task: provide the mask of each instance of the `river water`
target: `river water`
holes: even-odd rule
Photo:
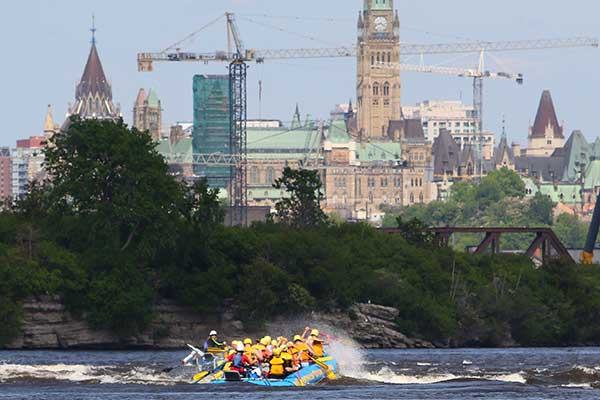
[[[166,351],[160,352],[69,351],[0,351],[0,399],[95,399],[99,400],[122,399],[218,399],[222,398],[257,399],[530,399],[600,399],[600,385],[600,348],[534,349],[384,350],[363,351],[337,345],[332,351],[340,361],[340,379],[312,387],[283,389],[264,388],[241,384],[221,385],[188,385],[194,371],[177,368],[169,373],[161,372],[165,367],[174,366],[187,354],[183,348],[181,352]]]

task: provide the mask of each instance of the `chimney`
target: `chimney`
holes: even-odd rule
[[[511,146],[512,148],[513,154],[516,158],[517,157],[521,156],[521,145],[513,142]]]

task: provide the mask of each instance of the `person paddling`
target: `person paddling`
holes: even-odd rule
[[[324,356],[324,352],[323,345],[329,343],[325,343],[324,341],[319,335],[320,332],[316,329],[311,330],[308,326],[305,331],[304,336],[310,329],[310,336],[306,339],[306,343],[315,357],[319,358]]]
[[[237,343],[236,348],[236,352],[228,357],[228,359],[231,363],[229,370],[233,371],[237,371],[241,375],[245,375],[246,371],[246,367],[250,365],[251,361],[245,353],[245,348],[243,343]]]
[[[216,349],[223,350],[226,346],[226,342],[219,343],[217,333],[215,330],[210,331],[210,332],[208,337],[204,343],[203,347],[203,351],[206,352],[211,352],[211,348],[213,353],[215,348]]]

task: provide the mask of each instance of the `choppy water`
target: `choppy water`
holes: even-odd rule
[[[584,400],[600,398],[600,375],[600,348],[558,349],[458,350],[398,350],[360,351],[341,346],[333,350],[341,364],[341,378],[334,382],[325,382],[315,387],[283,389],[265,388],[236,384],[219,386],[187,384],[194,371],[178,368],[167,374],[160,371],[164,368],[176,365],[186,352],[96,352],[0,352],[0,400],[9,399],[164,399],[181,397],[197,399],[233,398],[248,399],[378,399],[574,399]]]

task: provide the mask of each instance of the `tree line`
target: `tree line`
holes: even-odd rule
[[[97,328],[109,329],[124,338],[142,332],[154,316],[154,303],[166,298],[206,315],[232,311],[249,326],[258,326],[276,315],[300,315],[308,311],[345,312],[355,302],[369,302],[399,308],[397,323],[406,334],[448,345],[467,346],[600,344],[600,271],[559,261],[536,270],[529,259],[518,256],[471,255],[451,248],[441,248],[420,235],[409,223],[405,235],[388,235],[366,224],[333,223],[319,209],[321,183],[316,172],[286,169],[276,184],[290,193],[277,207],[277,215],[269,221],[246,228],[223,226],[224,211],[218,199],[218,191],[201,181],[191,188],[175,180],[148,134],[116,122],[73,119],[69,129],[54,136],[46,150],[47,180],[31,185],[28,195],[0,213],[0,344],[8,342],[18,334],[22,302],[33,295],[48,294],[60,296],[68,310]]]

